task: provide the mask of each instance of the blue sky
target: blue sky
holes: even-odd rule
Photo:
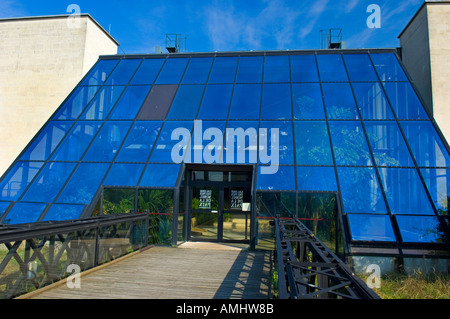
[[[82,13],[88,13],[102,25],[120,44],[119,53],[153,53],[157,45],[165,46],[165,33],[182,33],[187,35],[186,49],[190,52],[227,51],[240,50],[269,50],[320,49],[320,29],[342,28],[344,39],[348,48],[399,47],[399,41],[397,37],[424,1],[420,0],[303,0],[188,0],[164,0],[108,0],[72,0],[68,1],[28,0],[0,0],[0,18],[45,15],[54,15],[70,13],[66,10],[70,4],[78,5]],[[380,6],[380,28],[369,28],[366,21],[373,12],[367,12],[367,7],[372,4]]]

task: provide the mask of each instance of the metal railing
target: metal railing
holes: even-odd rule
[[[278,217],[275,220],[276,250],[276,260],[278,275],[278,289],[279,299],[299,299],[322,298],[330,299],[334,298],[349,299],[379,299],[378,295],[371,290],[360,278],[353,274],[343,261],[326,246],[307,228],[297,219],[293,218],[282,219]]]
[[[142,248],[148,245],[149,222],[147,214],[129,214],[127,215],[111,215],[82,220],[78,220],[62,222],[44,223],[16,226],[3,225],[0,229],[0,299],[9,299],[40,288],[67,277],[72,274],[74,268],[83,271],[97,266]]]

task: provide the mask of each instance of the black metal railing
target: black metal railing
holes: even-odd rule
[[[285,299],[333,298],[350,299],[379,299],[378,295],[371,290],[361,279],[353,274],[343,261],[326,246],[307,228],[297,218],[283,218],[276,217],[275,222],[276,248],[276,260],[278,275],[278,299]]]
[[[17,226],[1,225],[0,230],[0,299],[9,299],[40,288],[70,276],[74,270],[84,271],[148,246],[149,223],[147,214],[128,214],[126,215],[111,215],[82,220],[34,224]]]

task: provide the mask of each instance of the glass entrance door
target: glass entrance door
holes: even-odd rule
[[[220,196],[219,195],[220,191],[219,187],[209,186],[194,186],[192,189],[192,212],[190,232],[191,238],[196,239],[203,239],[216,240],[220,238],[219,227],[220,204],[219,202]]]
[[[249,240],[250,232],[250,213],[251,209],[250,204],[251,200],[250,189],[245,187],[224,187],[223,196],[224,194],[223,227],[223,240],[240,241],[245,241]]]

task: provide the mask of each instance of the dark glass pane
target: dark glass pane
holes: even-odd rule
[[[450,169],[420,169],[421,173],[423,177],[427,188],[440,215],[449,215],[450,201]]]
[[[79,86],[74,92],[67,100],[53,118],[59,120],[72,119],[77,119],[84,109],[92,99],[97,92],[99,86]]]
[[[162,124],[162,121],[137,121],[128,135],[115,161],[122,162],[146,162],[149,156],[154,143],[157,137]]]
[[[156,81],[156,84],[179,84],[184,73],[187,64],[189,60],[188,58],[168,58],[161,71]]]
[[[53,204],[45,215],[45,216],[42,221],[60,221],[78,219],[80,216],[85,206],[83,205],[77,205],[57,204]]]
[[[124,86],[104,86],[94,98],[87,108],[81,116],[80,119],[99,120],[107,119],[106,118],[124,89]]]
[[[297,189],[304,191],[338,191],[337,186],[334,168],[332,167],[309,167],[297,166]]]
[[[263,56],[248,56],[244,57],[240,56],[239,63],[237,74],[236,83],[262,83],[263,60]]]
[[[179,173],[180,169],[180,165],[170,164],[149,164],[146,168],[140,184],[141,187],[174,187],[176,183]]]
[[[22,199],[23,201],[36,202],[53,202],[53,201],[74,169],[76,164],[74,163],[61,163],[49,162],[41,171],[37,178],[35,179],[33,183],[27,191]]]
[[[325,105],[326,106],[327,114],[329,119],[359,119],[359,115],[357,109],[354,97],[349,83],[323,83],[322,85]]]
[[[396,216],[403,242],[431,243],[439,243],[446,242],[446,237],[442,226],[438,221],[437,217],[433,216],[419,216]]]
[[[259,119],[260,110],[261,92],[261,84],[236,84],[234,90],[231,107],[230,110],[229,119]]]
[[[46,204],[36,203],[16,203],[12,208],[6,217],[5,216],[4,224],[19,224],[36,222],[46,207]]]
[[[59,203],[90,204],[102,181],[110,165],[109,163],[81,163],[77,168],[62,192],[57,201]]]
[[[371,53],[371,57],[372,59],[381,81],[408,81],[408,80],[397,59],[394,53]]]
[[[383,241],[392,242],[396,241],[395,237],[390,220],[388,215],[375,215],[349,214],[348,217],[352,240],[359,241]]]
[[[234,83],[238,58],[236,57],[216,57],[213,64],[210,77],[208,83]]]
[[[105,188],[103,194],[103,204],[102,206],[104,215],[133,213],[135,210],[135,205],[136,189],[129,189],[125,188],[115,189]]]
[[[353,87],[356,99],[358,105],[363,119],[394,119],[393,115],[388,102],[385,96],[381,86],[377,81],[372,83],[353,83]]]
[[[295,136],[296,160],[298,165],[333,165],[332,152],[331,154],[330,142],[327,127],[325,121],[296,121],[294,124]]]
[[[138,120],[164,120],[171,105],[174,97],[178,88],[178,85],[154,85],[149,93],[136,118]]]
[[[269,164],[274,165],[273,161],[278,162],[275,164],[283,164],[294,165],[294,150],[292,126],[292,121],[260,121],[259,138],[259,164]],[[256,144],[252,146],[256,147]]]
[[[295,168],[292,166],[275,166],[271,167],[267,166],[258,166],[257,184],[256,188],[260,190],[295,190],[295,178],[292,177],[295,176]]]
[[[108,122],[104,125],[99,133],[96,137],[85,156],[83,157],[83,161],[112,161],[114,157],[118,151],[130,127],[131,122],[127,121],[119,121],[115,122]]]
[[[417,95],[414,91],[410,83],[406,82],[383,82],[387,95],[396,114],[398,119],[418,120],[419,119],[429,119]]]
[[[51,158],[52,160],[61,161],[78,161],[83,154],[97,132],[100,126],[100,122],[85,122],[81,121],[77,123],[67,135],[61,144],[57,149]]]
[[[296,194],[288,192],[257,192],[257,218],[272,217],[276,217],[276,215],[280,215],[282,217],[296,217],[295,209],[296,203]],[[257,221],[261,223],[261,220]]]
[[[189,142],[188,138],[189,138],[191,130],[193,129],[193,121],[166,121],[163,126],[151,156],[150,158],[150,162],[157,163],[157,162],[168,163],[173,163],[174,161],[173,155],[178,156],[184,155],[185,151],[189,150],[187,143]],[[181,135],[172,137],[173,132],[182,134]],[[180,146],[182,148],[180,151]]]
[[[225,84],[221,85],[217,84],[211,84],[206,87],[205,92],[200,109],[197,119],[207,120],[208,119],[227,119],[230,104],[233,85],[229,84]]]
[[[335,81],[348,82],[348,77],[344,65],[341,54],[318,54],[317,57],[318,69],[319,67],[320,80],[323,82],[337,82]]]
[[[153,84],[165,60],[166,59],[145,59],[141,65],[138,70],[135,74],[130,83],[134,85],[143,84]]]
[[[351,81],[378,81],[378,78],[374,68],[368,54],[343,54],[344,58],[347,68],[349,75]]]
[[[111,168],[103,184],[105,186],[137,186],[141,175],[144,168],[146,164],[119,164],[115,163]]]
[[[190,152],[186,156],[184,160],[187,163],[220,163],[225,131],[225,121],[198,121],[195,123],[195,127],[190,145]]]
[[[223,157],[222,158],[222,162],[229,164],[239,163],[244,164],[257,163],[258,128],[259,124],[258,121],[229,121],[227,124]]]
[[[86,77],[81,84],[82,85],[102,85],[105,80],[106,80],[110,73],[118,63],[119,60],[100,60],[93,68]]]
[[[173,102],[168,115],[168,119],[195,119],[197,114],[203,93],[205,86],[203,85],[181,85],[178,90],[177,94]]]
[[[42,167],[43,163],[39,162],[17,162],[14,166],[0,183],[1,196],[0,199],[5,201],[10,200],[14,201],[18,199],[28,185],[38,172],[41,167]]]
[[[291,66],[292,82],[319,82],[316,60],[314,55],[294,55],[290,57],[291,59]]]
[[[150,86],[128,86],[123,94],[108,119],[133,119],[135,118],[150,90]]]
[[[263,91],[261,111],[261,119],[292,119],[291,93],[290,84],[263,84]]]
[[[264,83],[273,82],[290,82],[289,56],[266,56],[264,64]]]
[[[375,169],[371,167],[338,167],[338,175],[345,213],[387,213],[381,190],[377,179]]]
[[[66,133],[70,128],[73,122],[60,121],[53,121],[48,123],[44,129],[31,145],[26,150],[24,154],[22,155],[21,160],[46,160],[54,150]]]
[[[319,83],[306,83],[302,84],[292,84],[293,96],[293,101],[294,119],[325,119],[325,116],[323,103],[321,89]]]
[[[124,85],[128,84],[128,83],[142,61],[141,59],[122,59],[118,65],[111,74],[108,78],[104,84],[107,85]]]
[[[443,143],[431,122],[425,121],[416,122],[410,121],[402,121],[400,125],[405,133],[407,141],[419,166],[432,167],[450,167],[450,157]]]
[[[423,185],[416,170],[412,168],[379,168],[379,171],[390,209],[391,213],[396,214],[418,214],[427,215],[434,214],[430,201],[429,201]]]
[[[329,125],[330,127],[330,132],[332,139],[335,160],[337,165],[364,165],[368,166],[372,165],[371,157],[365,135],[361,123],[357,121],[330,121]]]
[[[366,131],[368,136],[376,163],[379,166],[414,166],[413,162],[408,149],[402,135],[396,122],[386,121],[366,121],[365,124]]]
[[[210,71],[213,60],[212,56],[207,58],[191,58],[185,74],[182,81],[183,84],[206,84]]]

